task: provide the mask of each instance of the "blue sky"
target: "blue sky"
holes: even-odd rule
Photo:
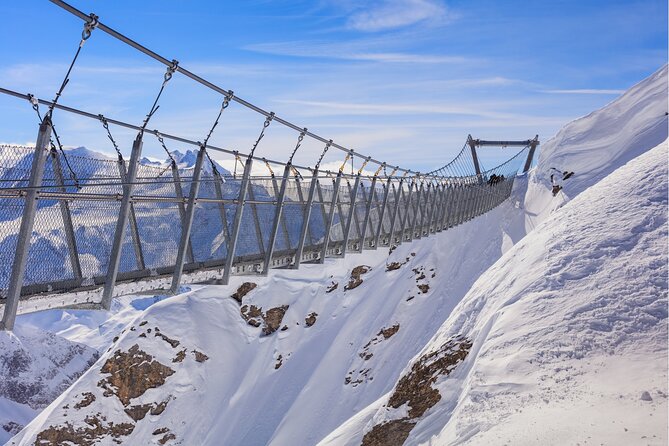
[[[608,103],[667,62],[667,0],[626,1],[404,0],[355,1],[347,0],[283,1],[95,1],[71,0],[72,4],[85,12],[96,12],[103,22],[217,84],[262,107],[341,144],[383,160],[422,170],[443,164],[460,149],[468,133],[487,139],[526,139],[538,134],[545,141],[566,123]],[[46,0],[27,0],[0,4],[0,86],[52,99],[78,43],[82,22]],[[164,67],[97,30],[86,44],[61,103],[140,124],[162,80]],[[161,107],[149,127],[199,140],[203,139],[220,106],[221,97],[177,74],[167,87]],[[264,119],[234,104],[226,112],[212,144],[248,152]],[[37,125],[28,103],[8,97],[0,97],[0,142],[26,143],[35,139]],[[66,146],[84,145],[95,150],[112,152],[99,123],[57,112],[53,118]],[[273,123],[258,150],[260,155],[283,160],[293,148],[296,135]],[[296,156],[296,162],[312,165],[323,145],[309,140]],[[127,154],[134,133],[112,128]],[[155,140],[146,140],[145,154],[164,158]],[[327,160],[333,163],[344,157],[335,151]],[[170,149],[184,149],[172,143]]]

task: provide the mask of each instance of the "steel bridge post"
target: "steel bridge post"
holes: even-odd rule
[[[103,290],[101,304],[104,309],[109,310],[119,269],[123,243],[127,224],[131,209],[132,192],[136,177],[139,161],[141,155],[143,142],[142,141],[143,134],[141,131],[134,140],[132,148],[128,171],[123,186],[123,194],[116,226],[108,268],[105,285]]]
[[[412,178],[412,180],[410,184],[409,191],[406,197],[404,215],[402,216],[401,233],[401,237],[399,243],[400,244],[404,242],[406,237],[405,238],[406,228],[406,224],[408,220],[408,216],[410,212],[412,195],[413,190],[416,183],[415,179]]]
[[[355,228],[358,235],[360,234],[360,223],[357,211],[355,208],[355,204],[357,201],[357,190],[352,190],[351,186],[349,181],[347,181],[347,187],[349,194],[349,216],[351,212],[351,207],[353,210],[353,221],[355,224]],[[362,186],[363,198],[365,200],[364,185],[358,182],[358,188]],[[346,246],[341,255],[345,255],[345,253],[348,248]],[[346,239],[350,239],[350,233],[348,238]]]
[[[289,232],[286,223],[285,218],[280,220],[280,224],[286,241],[289,248],[291,247]],[[278,186],[276,178],[274,174],[272,174],[271,179],[275,196],[277,198],[280,194],[280,187]]]
[[[320,180],[319,179],[316,186],[318,195],[318,199],[320,203],[320,207],[319,205],[321,216],[323,221],[324,229],[325,231],[325,227],[327,224],[328,214],[325,209],[325,203],[324,196],[322,191],[321,184]],[[313,239],[312,242],[314,242]],[[334,180],[333,183],[334,185]]]
[[[440,211],[437,217],[436,224],[436,232],[442,232],[444,228],[444,224],[443,223],[447,208],[448,200],[448,186],[445,182],[441,184],[442,192],[442,202],[440,206]]]
[[[427,217],[429,222],[429,213],[430,209],[434,207],[434,192],[432,185],[429,181],[427,184],[427,189],[425,194],[425,198],[423,206],[421,213],[420,225],[417,236],[418,239],[423,238],[421,237],[426,234],[424,232],[426,217]]]
[[[401,178],[399,182],[398,187],[394,193],[395,202],[394,209],[391,219],[390,229],[388,241],[388,245],[391,246],[395,243],[395,229],[399,214],[401,199],[403,192],[403,184],[404,178]],[[390,180],[387,186],[391,185]],[[394,189],[394,183],[393,186]]]
[[[355,219],[356,212],[355,211],[355,204],[356,202],[358,189],[360,185],[361,174],[357,174],[354,185],[352,190],[349,194],[350,196],[350,200],[348,217],[346,222],[345,231],[343,237],[343,244],[342,251],[341,255],[345,257],[346,252],[348,248],[348,242],[349,240],[351,227]]]
[[[295,177],[297,193],[298,193],[298,198],[300,203],[305,203],[305,201],[301,183],[300,177],[296,175]],[[310,243],[313,244],[313,237],[311,225],[307,225],[307,234],[309,237]],[[305,215],[306,207],[305,209],[303,204],[303,215]],[[311,213],[311,208],[308,212]],[[313,196],[312,198],[312,204],[313,202]],[[298,242],[299,244],[299,239]]]
[[[423,198],[424,192],[424,185],[425,187],[424,181],[421,181],[420,187],[417,193],[417,197],[416,204],[413,210],[414,215],[411,223],[411,227],[408,241],[412,241],[414,239],[415,235],[416,226],[418,221],[418,214],[420,210],[422,216],[422,212],[420,207],[421,203],[421,199]]]
[[[176,163],[172,162],[171,168],[174,182],[175,192],[176,198],[179,200],[177,201],[181,222],[182,232],[186,223],[187,215],[186,207],[183,193],[182,184],[179,172]],[[193,251],[191,246],[190,239],[188,239],[187,250],[187,262],[193,262],[194,260]],[[194,171],[193,175],[196,173]],[[192,182],[191,185],[192,188]]]
[[[269,240],[267,252],[266,252],[264,261],[262,274],[266,276],[269,270],[274,250],[279,227],[281,221],[286,189],[287,187],[288,177],[291,172],[291,164],[287,163],[285,167],[280,188],[278,193],[274,218]]]
[[[462,191],[463,187],[462,183],[455,184],[454,191],[452,211],[451,215],[449,219],[449,228],[459,225],[461,223],[460,219],[461,207]]]
[[[75,280],[82,280],[82,273],[73,226],[69,204],[69,200],[62,199],[58,201],[64,225],[65,238],[68,248],[71,266]],[[57,150],[53,147],[51,153],[52,165],[54,173],[54,178],[58,187],[62,192],[66,192],[60,161]]]
[[[361,236],[362,232],[362,228],[364,228],[365,223],[363,220],[361,228],[357,210],[356,208],[354,215],[356,216],[355,223],[356,221],[356,226],[358,238],[358,242],[357,247],[353,250],[356,252],[362,252],[362,242],[363,238]],[[363,183],[361,179],[360,187],[362,198],[363,203],[365,203],[365,211],[366,209],[366,204],[368,201],[367,192],[366,194],[364,182]],[[371,188],[370,190],[370,197],[371,195]]]
[[[440,212],[437,219],[437,232],[442,232],[445,228],[445,221],[448,210],[449,186],[445,181],[442,185],[442,193],[443,197],[441,206],[440,207]]]
[[[480,177],[481,173],[479,161],[477,155],[476,148],[476,144],[471,135],[468,135],[468,137],[467,142],[470,147],[475,170],[477,177]]]
[[[299,268],[307,236],[310,232],[309,224],[316,187],[318,183],[318,175],[319,173],[318,168],[314,168],[313,174],[308,193],[306,206],[303,213],[304,217],[295,257],[292,267],[294,269]]]
[[[130,209],[128,218],[129,220],[130,230],[134,253],[135,253],[135,259],[138,270],[145,270],[145,261],[142,250],[140,237],[137,224],[134,204],[131,200],[130,205]],[[127,183],[127,172],[125,163],[123,159],[119,157],[118,162],[119,175],[122,183]]]
[[[363,219],[362,231],[360,237],[360,247],[358,251],[361,252],[366,246],[366,241],[365,239],[369,222],[371,209],[373,200],[375,195],[375,188],[377,180],[377,176],[374,176],[371,184],[369,196],[366,207],[364,221]]]
[[[383,226],[384,217],[388,206],[388,202],[389,194],[391,186],[391,182],[388,178],[384,186],[384,193],[381,208],[379,212],[379,221],[374,236],[373,248],[375,251],[378,247]]]
[[[449,182],[444,185],[445,190],[444,192],[445,194],[443,211],[440,223],[441,231],[447,230],[449,228],[448,223],[450,217],[452,213],[452,207],[451,205],[453,197],[453,185]]]
[[[436,212],[439,208],[440,204],[440,197],[441,199],[440,191],[438,183],[433,185],[433,196],[432,205],[429,207],[428,212],[426,235],[428,236],[432,234],[433,222],[436,216]]]
[[[327,250],[329,242],[330,234],[334,218],[334,213],[336,208],[336,204],[338,199],[339,191],[342,175],[340,170],[337,175],[336,180],[334,180],[333,191],[332,203],[328,214],[325,233],[319,263],[324,263]]]
[[[225,267],[222,279],[224,285],[228,284],[232,270],[237,243],[242,220],[243,212],[250,180],[250,174],[253,162],[253,158],[249,157],[246,160],[236,205],[235,217],[233,223],[231,238],[229,242],[226,258]]]
[[[259,218],[257,209],[255,193],[253,188],[253,184],[249,183],[248,193],[250,200],[250,205],[256,234],[259,250],[261,255],[264,255],[266,251],[264,244],[263,236]]]
[[[0,329],[11,331],[14,327],[22,285],[24,279],[31,239],[39,197],[39,188],[41,187],[47,158],[49,151],[49,145],[52,129],[50,117],[48,113],[40,125],[32,162],[30,177],[23,210],[18,238],[10,277],[9,286],[2,319],[0,323]]]
[[[217,200],[219,200],[219,205],[218,205],[222,223],[223,227],[223,232],[227,246],[230,240],[230,236],[225,206],[223,202],[223,194],[221,184],[221,177],[217,170],[214,170],[213,174],[214,178],[214,187]]]
[[[186,210],[185,216],[182,220],[182,228],[179,246],[170,290],[171,294],[176,294],[179,288],[188,250],[190,250],[191,261],[195,261],[192,252],[192,247],[190,243],[190,237],[194,216],[196,204],[196,200],[198,196],[200,187],[203,161],[206,149],[203,145],[198,152],[192,178],[188,202],[188,206]]]
[[[525,173],[530,169],[536,148],[539,143],[538,139],[538,135],[536,135],[534,139],[530,142],[530,148],[529,150],[527,159],[523,169],[523,173]]]

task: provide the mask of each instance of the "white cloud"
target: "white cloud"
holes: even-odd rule
[[[309,58],[314,58],[391,63],[462,64],[473,60],[462,56],[437,55],[378,50],[379,46],[386,46],[382,41],[353,41],[332,43],[327,42],[313,41],[273,42],[246,45],[244,49],[256,52],[275,55]]]
[[[365,9],[354,12],[347,21],[347,26],[351,29],[366,32],[376,32],[399,28],[421,23],[444,23],[452,18],[443,4],[433,0],[385,0],[381,1],[371,2],[371,6]]]
[[[488,107],[483,106],[475,107],[467,107],[446,105],[430,104],[400,104],[396,103],[390,104],[378,104],[358,103],[327,101],[309,101],[293,99],[280,99],[275,102],[282,103],[313,107],[315,110],[309,110],[309,114],[336,114],[359,115],[385,115],[408,114],[433,114],[485,116],[491,118],[509,118],[510,114],[490,111]]]
[[[575,94],[598,95],[618,95],[623,94],[626,90],[608,89],[564,89],[562,90],[559,89],[555,90],[542,90],[541,93],[560,94]]]

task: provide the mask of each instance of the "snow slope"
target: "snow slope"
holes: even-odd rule
[[[127,319],[138,318],[86,374],[27,427],[11,444],[31,444],[39,433],[51,426],[65,426],[68,422],[76,429],[86,429],[85,417],[99,411],[108,418],[100,423],[132,423],[132,431],[121,438],[129,444],[146,444],[174,434],[168,444],[315,444],[352,416],[363,420],[382,404],[384,395],[391,391],[409,360],[423,349],[478,278],[531,229],[547,218],[566,201],[567,195],[553,200],[541,175],[517,180],[512,198],[493,211],[459,227],[396,249],[389,257],[387,251],[366,252],[321,265],[306,265],[298,271],[274,270],[268,278],[234,278],[230,286],[195,286],[184,294],[158,302],[143,313],[121,310],[96,333],[98,319],[85,321],[88,313],[65,311],[53,312],[50,322],[37,317],[30,322],[39,326],[53,324],[63,336],[81,340],[101,350]],[[126,402],[115,396],[106,396],[97,383],[111,376],[101,369],[120,354],[130,351],[134,345],[174,371],[159,385]],[[259,285],[243,299],[243,305],[262,307],[262,312],[288,304],[282,324],[289,328],[263,337],[261,327],[252,327],[241,317],[239,304],[229,297],[245,279]],[[657,107],[643,102],[666,104],[666,98],[651,92],[659,84],[666,92],[666,81],[648,79],[641,84],[636,115],[651,116]],[[135,421],[124,411],[132,406],[150,405],[152,409],[169,399],[164,412]],[[372,267],[359,287],[344,292],[352,270],[361,264]],[[599,177],[583,169],[577,173],[582,188],[597,182]],[[97,399],[84,409],[72,409],[88,391]],[[606,158],[589,159],[589,163],[602,165],[591,172],[615,169]],[[564,138],[561,144],[543,146],[543,156],[563,149],[571,138]],[[605,125],[614,133],[622,128],[608,125],[608,120],[591,120],[591,131]],[[153,296],[128,297],[122,303],[127,306],[134,302],[153,302]],[[639,126],[627,131],[647,131],[651,118],[644,118]],[[161,337],[155,337],[156,326],[171,340],[181,343],[175,347]],[[653,139],[666,134],[666,127],[652,126]],[[105,434],[98,439],[101,444],[109,444],[114,433]],[[314,312],[318,314],[314,325],[308,328],[306,319]],[[208,359],[199,363],[193,350],[206,354]],[[651,146],[626,147],[641,154]],[[386,264],[401,263],[398,270],[386,271]],[[75,330],[62,323],[63,317],[78,326]],[[331,293],[325,292],[334,280],[339,287]],[[181,362],[173,362],[184,347],[186,351]],[[354,436],[361,430],[337,430]],[[419,293],[418,285],[428,285],[430,289]],[[540,158],[539,173],[548,167]],[[165,426],[170,432],[152,433]],[[575,195],[566,182],[565,193]],[[387,337],[394,327],[399,324],[397,332]]]
[[[344,260],[328,261],[326,265],[305,265],[298,271],[276,270],[267,278],[234,277],[230,286],[193,287],[192,291],[154,304],[133,323],[135,331],[126,331],[89,372],[47,409],[15,440],[16,444],[31,444],[39,433],[49,426],[78,421],[97,411],[107,414],[108,420],[120,423],[129,421],[120,401],[103,397],[97,383],[106,375],[99,370],[117,350],[128,351],[135,344],[169,367],[182,346],[174,348],[152,333],[140,338],[145,329],[158,327],[168,338],[177,340],[190,351],[197,349],[210,358],[203,363],[195,363],[190,357],[174,366],[175,373],[159,388],[150,390],[129,405],[155,403],[174,396],[160,417],[147,415],[124,440],[131,444],[145,442],[157,427],[168,427],[183,444],[314,444],[352,415],[389,391],[406,362],[422,348],[478,276],[501,255],[503,242],[499,222],[516,221],[519,209],[508,203],[468,224],[410,245],[402,245],[389,256],[387,250],[347,256]],[[258,305],[264,310],[289,305],[282,323],[289,328],[264,337],[260,328],[249,326],[240,315],[240,305],[229,297],[245,279],[259,285],[243,299],[243,305]],[[367,264],[372,270],[362,276],[363,283],[355,289],[344,291],[353,267]],[[63,405],[76,403],[84,392],[93,392],[98,398],[86,411],[64,410]],[[64,330],[60,333],[83,341],[91,335],[84,325],[77,334]],[[397,324],[400,330],[387,339],[379,332]],[[313,312],[317,313],[315,325],[307,328],[305,319]],[[386,263],[404,262],[398,270],[386,271]],[[331,293],[325,292],[334,280],[339,287]],[[183,425],[184,414],[198,413]],[[417,285],[429,285],[429,290],[422,294]],[[476,240],[468,246],[458,242],[462,239]],[[31,317],[21,316],[19,324]],[[432,249],[437,239],[440,249]],[[140,320],[149,322],[140,328]]]
[[[524,205],[527,212],[526,231],[530,231],[548,217],[557,206],[573,198],[608,175],[619,167],[667,139],[668,133],[668,119],[667,112],[669,108],[668,66],[665,65],[606,106],[566,125],[553,137],[540,146],[538,162],[529,183]],[[563,182],[563,191],[554,200],[551,194],[551,168],[576,172],[573,177]]]
[[[443,398],[420,419],[405,444],[586,444],[667,444],[667,146],[666,142],[633,160],[571,201],[503,256],[492,268],[482,275],[422,353],[431,351],[455,336],[464,336],[474,343],[469,355],[448,377],[440,377],[434,386]],[[376,403],[377,410],[368,409],[333,433],[323,444],[360,444],[361,437],[375,425],[399,416],[387,416],[386,398]]]
[[[32,327],[20,326],[12,333],[0,332],[0,399],[0,444],[8,440],[67,388],[93,364],[98,357],[97,352],[93,349]]]

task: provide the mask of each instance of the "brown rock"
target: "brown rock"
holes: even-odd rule
[[[186,349],[182,349],[184,350],[179,351],[176,355],[172,360],[173,363],[180,363],[185,359],[186,355]]]
[[[258,328],[261,324],[256,318],[262,318],[262,308],[254,305],[249,306],[245,305],[240,308],[240,313],[243,319],[250,325]]]
[[[104,424],[96,417],[87,417],[85,420],[86,426],[76,427],[68,422],[61,426],[51,426],[38,434],[35,443],[37,445],[63,445],[92,446],[100,443],[104,437],[112,437],[116,443],[121,444],[119,438],[130,435],[134,429],[134,424],[130,423],[123,423],[115,424],[111,422],[108,424]]]
[[[110,375],[98,382],[98,386],[105,389],[105,396],[116,395],[126,407],[131,399],[143,395],[148,389],[158,387],[164,384],[166,378],[174,374],[173,370],[157,361],[149,354],[139,349],[139,345],[135,344],[126,353],[118,350],[105,363],[101,369],[101,373],[106,373]]]
[[[171,432],[166,434],[157,442],[162,445],[166,444],[168,441],[173,440],[177,437],[172,433]]]
[[[436,381],[439,376],[450,374],[457,364],[465,359],[472,345],[469,341],[462,339],[454,339],[446,342],[437,350],[422,356],[419,360],[414,363],[410,372],[401,378],[389,400],[388,405],[394,408],[398,408],[407,402],[410,406],[409,419],[417,418],[423,415],[426,410],[433,406],[440,400],[441,396],[437,390],[432,388],[432,384]]]
[[[383,335],[384,339],[388,339],[398,332],[398,331],[400,327],[400,323],[396,324],[391,327],[382,329],[379,333],[378,335]]]
[[[402,265],[402,263],[398,262],[391,262],[391,263],[386,265],[386,272],[391,271],[399,269]]]
[[[305,323],[307,327],[311,327],[316,322],[318,314],[315,312],[311,312],[305,319]]]
[[[265,336],[269,335],[275,332],[281,325],[284,316],[286,311],[289,307],[287,304],[282,306],[273,308],[267,311],[263,316],[265,324],[262,331]]]
[[[371,267],[364,265],[359,265],[354,268],[351,273],[349,282],[344,288],[344,290],[351,290],[357,287],[363,283],[363,281],[361,278],[362,275],[367,273],[371,268]]]
[[[277,363],[276,361],[274,368],[275,370],[280,368],[282,366],[283,362],[283,358],[281,354],[280,354],[277,359]]]
[[[96,398],[95,397],[93,393],[89,392],[83,392],[82,395],[83,399],[74,406],[75,409],[80,409],[88,406],[94,402]]]
[[[238,288],[236,292],[231,295],[232,298],[236,300],[240,305],[244,296],[257,287],[256,283],[249,282],[245,282]]]
[[[163,413],[166,408],[166,407],[170,400],[169,396],[167,399],[157,404],[153,403],[156,404],[151,408],[150,413],[152,415],[159,415]]]
[[[155,336],[161,338],[169,344],[170,344],[172,348],[176,348],[180,343],[180,341],[172,339],[157,331],[156,330]]]
[[[413,364],[411,371],[400,379],[388,402],[388,406],[398,408],[405,404],[409,406],[408,416],[375,425],[363,438],[362,446],[373,446],[402,445],[406,440],[420,417],[440,400],[441,396],[432,386],[439,376],[447,376],[459,363],[465,359],[472,345],[470,341],[463,338],[455,338],[446,342],[437,350],[424,355]]]
[[[417,286],[422,293],[424,294],[428,292],[429,290],[429,285],[427,284],[419,284],[421,285],[417,285]]]
[[[153,406],[150,404],[140,405],[130,406],[129,408],[125,409],[125,413],[132,419],[136,422],[140,420],[144,419],[149,410]]]
[[[208,360],[210,358],[205,354],[196,350],[192,350],[193,353],[197,362],[202,363]]]
[[[165,427],[164,427],[156,429],[152,433],[152,435],[158,435],[163,434],[167,432],[169,432],[169,428]]]
[[[333,281],[332,281],[331,285],[327,287],[326,292],[326,293],[330,293],[337,289],[338,287],[338,283]]]
[[[400,419],[376,425],[363,437],[361,446],[399,446],[403,445],[416,423],[404,419]]]

